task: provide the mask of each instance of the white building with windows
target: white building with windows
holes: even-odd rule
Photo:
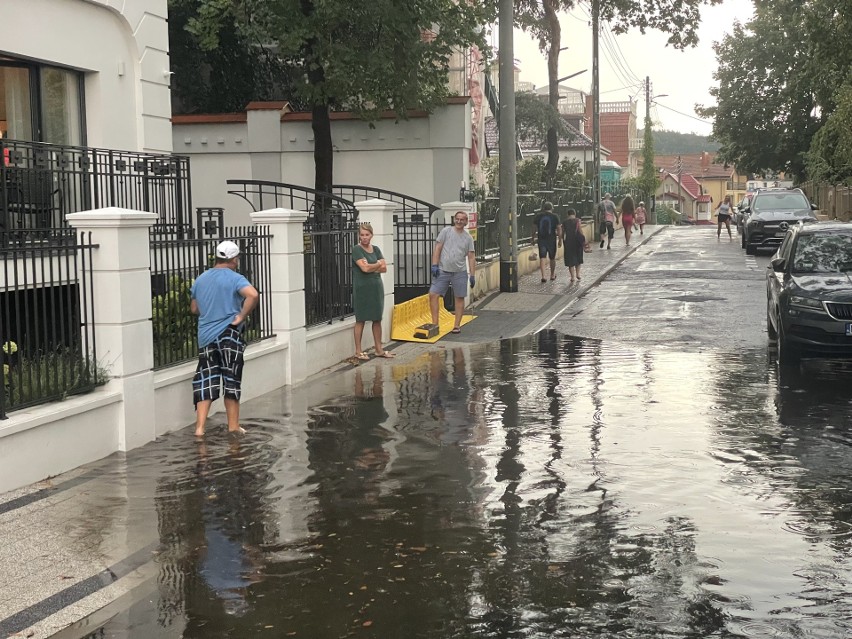
[[[4,25],[0,48],[0,136],[19,140],[140,151],[171,152],[167,0],[4,0],[0,6],[0,19]]]

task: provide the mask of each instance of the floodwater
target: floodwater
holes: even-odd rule
[[[828,366],[781,377],[765,351],[717,352],[642,351],[547,331],[528,338],[424,354],[414,361],[362,366],[342,375],[344,391],[303,410],[271,398],[266,418],[248,418],[249,434],[237,442],[214,430],[200,446],[182,432],[129,459],[126,472],[156,477],[153,506],[146,505],[160,532],[156,583],[90,636],[109,638],[338,637],[408,638],[495,637],[655,638],[660,637],[839,638],[852,636],[852,406],[849,389],[851,370]]]

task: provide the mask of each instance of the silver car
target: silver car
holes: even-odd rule
[[[797,224],[788,230],[767,271],[767,328],[770,339],[777,340],[778,361],[783,364],[796,363],[803,357],[852,357],[852,223],[825,223]]]

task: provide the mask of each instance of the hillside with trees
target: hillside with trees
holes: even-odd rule
[[[664,131],[653,130],[654,153],[659,155],[696,154],[705,151],[718,151],[720,144],[710,141],[708,137],[690,133],[684,133],[673,131]],[[638,137],[644,137],[644,129],[638,131]]]

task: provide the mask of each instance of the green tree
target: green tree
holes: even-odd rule
[[[196,0],[197,12],[187,23],[187,30],[195,36],[203,50],[213,50],[218,47],[223,29],[233,26],[241,36],[251,42],[274,43],[275,50],[301,81],[294,86],[294,95],[311,110],[314,139],[315,189],[328,193],[333,183],[333,153],[330,112],[335,109],[346,109],[371,122],[388,109],[404,119],[410,109],[431,110],[444,103],[449,93],[448,79],[449,59],[454,50],[475,44],[485,49],[483,27],[495,17],[494,2],[457,2],[453,0],[422,0],[403,2],[396,0],[371,0],[365,3],[346,0]]]
[[[807,171],[809,179],[835,184],[852,184],[852,86],[845,85],[837,92],[836,109],[828,118],[824,126],[814,135],[807,159]]]
[[[640,189],[645,195],[646,200],[655,193],[660,181],[655,166],[654,137],[651,118],[646,115],[644,127],[643,152],[643,164],[638,185]]]
[[[551,175],[550,168],[551,153],[549,148],[550,142],[549,134],[555,131],[557,142],[555,157],[558,164],[558,137],[569,135],[569,128],[556,109],[534,92],[517,92],[516,97],[515,120],[518,139],[529,145],[540,148],[546,139],[548,143],[548,161],[539,180],[551,185],[556,175],[556,170]]]
[[[295,109],[300,107],[293,91],[294,78],[286,61],[279,56],[271,46],[266,46],[261,42],[253,42],[239,30],[233,21],[223,21],[217,35],[217,46],[213,48],[202,46],[201,37],[187,28],[191,20],[195,20],[201,7],[199,0],[169,0],[169,32],[170,66],[173,73],[171,91],[173,113],[222,113],[242,110],[252,100],[289,100]]]
[[[717,4],[722,0],[680,0],[676,3],[669,0],[599,0],[601,24],[608,22],[608,27],[615,33],[624,33],[631,29],[637,29],[643,34],[648,29],[654,29],[668,34],[668,44],[677,49],[681,49],[698,44],[699,6]],[[559,56],[562,51],[559,12],[569,10],[578,4],[578,0],[515,0],[515,23],[521,28],[537,39],[541,51],[546,55],[548,71],[548,102],[554,110],[558,110],[559,88]],[[552,183],[559,163],[558,130],[552,126],[546,134],[548,154],[546,169],[547,182]]]
[[[709,91],[716,100],[716,106],[697,107],[698,114],[714,119],[712,138],[720,143],[719,159],[735,166],[743,173],[783,172],[797,179],[805,175],[806,156],[814,135],[834,108],[834,92],[849,72],[849,33],[839,33],[839,23],[848,26],[848,17],[833,23],[822,14],[836,14],[829,6],[837,4],[824,0],[802,3],[797,0],[782,0],[774,2],[756,2],[754,19],[744,25],[735,23],[733,32],[714,45],[719,66],[713,78],[719,83]],[[827,27],[838,39],[832,40],[825,31]]]

